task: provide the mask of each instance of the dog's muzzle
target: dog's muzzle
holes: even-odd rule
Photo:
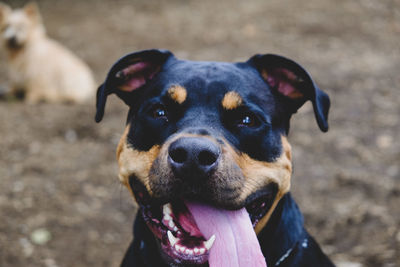
[[[18,41],[17,37],[14,36],[6,40],[6,44],[9,49],[18,49],[22,47],[23,45]]]

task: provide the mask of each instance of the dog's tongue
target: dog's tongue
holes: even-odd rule
[[[199,229],[205,238],[209,239],[214,233],[216,237],[215,241],[209,253],[209,263],[210,267],[266,267],[266,263],[254,230],[248,213],[245,208],[233,211],[220,209],[199,203],[189,202],[184,202],[193,216]]]

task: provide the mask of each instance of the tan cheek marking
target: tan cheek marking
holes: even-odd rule
[[[290,183],[292,171],[291,154],[291,147],[284,135],[281,138],[283,149],[282,155],[274,162],[266,162],[254,160],[245,154],[239,155],[235,153],[235,160],[241,169],[246,181],[242,190],[240,199],[244,200],[245,198],[258,189],[272,183],[276,184],[278,187],[278,193],[269,211],[258,223],[255,228],[256,233],[259,233],[266,224],[277,204],[284,194],[290,190]]]
[[[182,104],[186,99],[187,95],[187,91],[184,87],[177,85],[175,85],[168,89],[168,93],[171,99],[179,104]]]
[[[271,216],[281,198],[290,190],[290,186],[292,170],[292,165],[291,161],[292,157],[291,148],[290,144],[288,142],[286,137],[282,136],[282,143],[284,150],[283,157],[286,159],[282,159],[282,162],[287,168],[287,173],[284,178],[283,176],[282,182],[282,186],[279,187],[279,190],[277,195],[270,209],[266,215],[258,222],[255,228],[256,235],[257,234],[264,228]],[[283,162],[286,161],[286,164],[284,163]]]
[[[222,100],[222,105],[224,109],[229,110],[235,109],[242,105],[243,101],[242,97],[236,92],[232,91],[230,91],[224,95],[224,97]]]
[[[118,146],[116,151],[119,168],[119,178],[121,182],[131,190],[128,179],[131,175],[135,175],[145,186],[151,196],[152,192],[149,183],[149,172],[152,165],[154,161],[157,157],[161,148],[158,145],[154,146],[148,151],[138,151],[128,146],[127,141],[127,136],[129,131],[130,125],[128,125],[125,130],[121,138]]]

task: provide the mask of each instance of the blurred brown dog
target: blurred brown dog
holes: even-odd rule
[[[6,51],[9,65],[10,93],[15,94],[22,91],[25,95],[26,101],[30,103],[36,103],[42,101],[59,103],[60,102],[82,103],[94,97],[95,89],[95,84],[91,71],[87,65],[70,51],[55,41],[47,37],[37,5],[34,3],[28,3],[21,9],[12,10],[8,5],[0,2],[0,27],[2,43]]]

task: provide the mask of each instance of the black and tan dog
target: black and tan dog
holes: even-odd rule
[[[242,63],[198,62],[177,59],[168,50],[148,50],[130,54],[120,59],[111,69],[104,83],[98,90],[96,122],[103,118],[107,95],[114,93],[124,101],[129,107],[126,129],[117,148],[120,180],[132,193],[140,207],[134,226],[134,239],[125,256],[122,266],[230,266],[252,267],[263,266],[334,266],[303,227],[303,217],[289,192],[292,172],[291,147],[287,140],[290,118],[308,99],[312,102],[317,122],[322,131],[328,131],[327,119],[330,102],[328,96],[318,88],[309,75],[300,65],[284,57],[269,54],[257,55]]]

